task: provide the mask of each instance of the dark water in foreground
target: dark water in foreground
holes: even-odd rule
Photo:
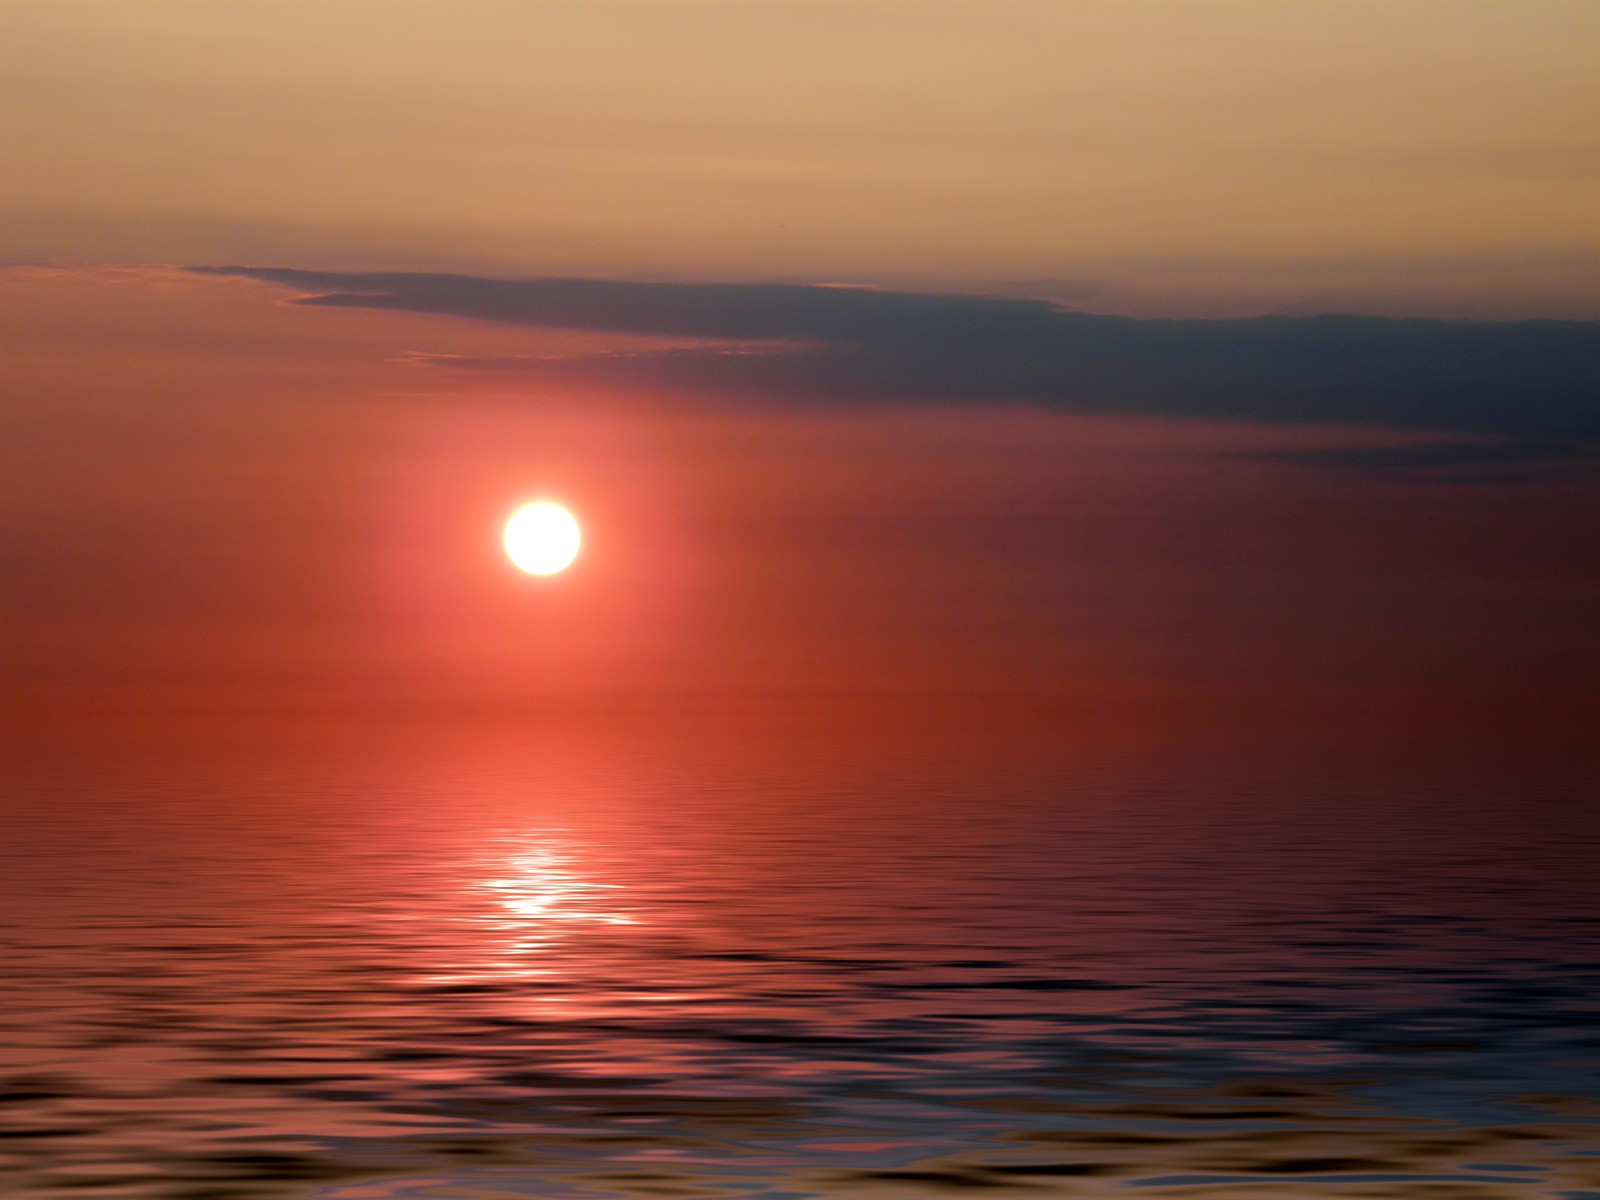
[[[14,767],[0,824],[0,1193],[10,1200],[119,1196],[184,1200],[550,1197],[941,1196],[992,1191],[1079,1196],[1600,1197],[1600,824],[1577,774],[1362,754],[923,747],[627,738],[558,732],[473,738],[399,733],[349,742],[35,754]]]

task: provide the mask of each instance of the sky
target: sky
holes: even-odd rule
[[[4,0],[0,19],[0,333],[5,704],[18,713],[581,709],[591,705],[997,710],[1362,713],[1382,722],[1469,711],[1477,725],[1574,721],[1596,689],[1600,469],[1600,7],[1586,0],[987,0],[273,0]],[[568,573],[534,581],[504,561],[499,528],[517,504],[557,498],[584,523],[585,551]]]

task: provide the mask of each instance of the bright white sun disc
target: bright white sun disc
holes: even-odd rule
[[[536,502],[518,509],[506,522],[503,540],[507,555],[518,568],[530,574],[549,575],[563,570],[575,559],[582,541],[578,523],[569,511],[556,503]]]

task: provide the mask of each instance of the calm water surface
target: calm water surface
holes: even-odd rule
[[[114,1196],[188,1200],[572,1197],[923,1197],[998,1190],[1090,1197],[1600,1197],[1600,835],[1582,773],[1373,753],[991,747],[632,736],[566,729],[467,737],[409,730],[351,738],[34,751],[13,762],[0,827],[0,1193],[12,1200]]]

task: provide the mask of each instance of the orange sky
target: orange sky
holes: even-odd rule
[[[1,261],[216,262],[673,278],[783,278],[1033,290],[1108,311],[1197,312],[1329,309],[1509,315],[1597,316],[1600,11],[1590,0],[985,0],[138,0],[11,0],[0,12]]]
[[[1584,690],[1591,661],[1600,246],[1600,6],[1586,0],[226,0],[9,0],[0,14],[0,341],[5,454],[0,529],[8,550],[0,651],[12,708],[519,705],[580,696],[1048,693],[1090,706],[1136,696],[1308,698],[1397,711],[1425,696],[1558,709]],[[585,524],[586,553],[567,576],[534,581],[509,569],[497,543],[504,515],[537,495],[566,500]],[[519,276],[613,280],[586,323],[519,292],[510,311],[479,311],[485,292]],[[1100,322],[1070,312],[1169,318],[1281,314],[1282,322]],[[325,272],[458,272],[383,292],[379,276],[306,277]],[[1436,324],[1309,320],[1326,312],[1453,318]],[[739,345],[741,321],[757,308],[768,345]],[[257,282],[187,270],[232,263],[258,267]]]

